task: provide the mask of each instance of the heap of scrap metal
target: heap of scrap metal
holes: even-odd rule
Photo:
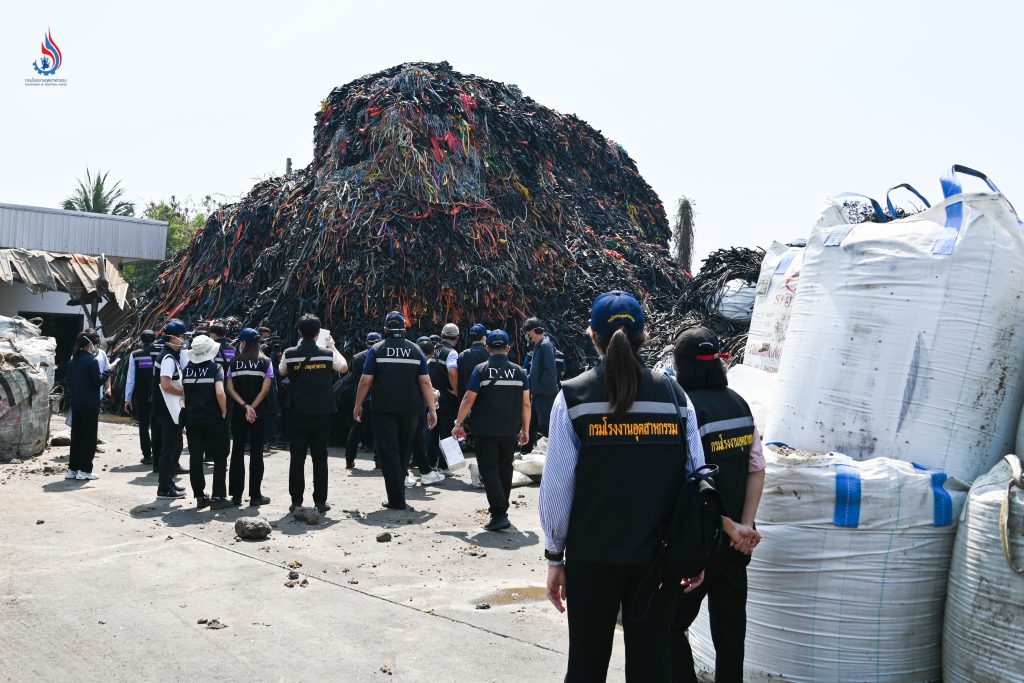
[[[592,350],[584,335],[592,297],[616,287],[634,292],[650,311],[656,337],[668,337],[678,322],[669,315],[683,294],[688,279],[668,253],[670,230],[663,206],[626,151],[575,116],[559,114],[522,95],[517,87],[456,72],[446,62],[403,64],[335,88],[316,115],[313,162],[305,169],[257,184],[240,202],[217,210],[187,248],[165,263],[154,287],[144,295],[133,332],[159,327],[173,315],[190,322],[235,314],[249,325],[266,324],[291,339],[300,314],[315,312],[348,350],[370,330],[379,330],[388,310],[405,312],[413,334],[436,332],[445,322],[482,323],[517,333],[524,316],[535,315],[547,321],[572,370],[584,367]]]

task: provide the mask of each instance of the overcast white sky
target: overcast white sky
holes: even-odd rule
[[[883,196],[889,186],[910,181],[934,201],[939,197],[938,176],[954,161],[986,171],[1010,199],[1024,203],[1021,3],[984,1],[628,2],[406,2],[277,2],[138,3],[8,3],[0,28],[0,202],[57,206],[87,168],[110,170],[138,203],[169,197],[241,196],[260,178],[283,172],[286,156],[298,167],[311,161],[313,115],[333,86],[406,60],[448,60],[457,70],[515,84],[543,105],[579,116],[626,148],[671,213],[680,194],[697,202],[697,254],[730,245],[761,245],[806,234],[824,197],[844,190]],[[47,26],[63,52],[66,88],[25,87]]]

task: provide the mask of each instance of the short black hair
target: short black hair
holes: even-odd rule
[[[226,330],[225,325],[220,322],[216,322],[211,324],[208,329],[210,333],[218,335],[222,337],[226,335]]]
[[[538,318],[534,317],[530,317],[523,323],[523,328],[528,331],[536,331],[545,332],[545,325],[543,321]]]
[[[316,315],[306,313],[300,318],[297,326],[297,330],[302,338],[307,339],[315,338],[319,334],[321,327],[321,321]]]
[[[418,343],[418,345],[422,352],[428,357],[432,356],[435,349],[435,343],[432,341]]]

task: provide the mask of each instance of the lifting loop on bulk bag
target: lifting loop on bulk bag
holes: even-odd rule
[[[1009,544],[1008,526],[1009,518],[1010,499],[1014,486],[1024,491],[1024,475],[1020,458],[1013,454],[1009,454],[1004,457],[1011,469],[1011,479],[1007,487],[1007,492],[1000,509],[1000,534],[1005,557],[1011,570],[1019,575],[1024,574],[1024,567],[1018,566],[1013,557]]]
[[[923,202],[926,208],[931,208],[931,205],[926,198],[909,183],[903,183],[890,188],[886,193],[886,204],[890,215],[893,220],[895,220],[897,216],[896,210],[890,198],[891,193],[897,189],[905,189],[913,194]]]
[[[951,255],[963,223],[963,203],[958,201],[948,204],[945,208],[945,230],[936,241],[933,247],[932,253],[938,255]],[[1001,195],[1002,193],[990,178],[984,173],[960,164],[954,164],[946,174],[940,178],[940,182],[945,200],[963,193],[962,184],[956,176],[957,172],[973,176],[984,181],[991,191]],[[1010,203],[1006,200],[1015,216],[1016,212]]]
[[[855,226],[855,224],[848,223],[833,228],[823,243],[823,247],[832,247],[839,246],[845,238]],[[858,193],[844,192],[833,196],[829,199],[836,199],[842,197],[857,197],[868,200],[872,207],[878,223],[883,223],[890,222],[878,201],[868,196]]]

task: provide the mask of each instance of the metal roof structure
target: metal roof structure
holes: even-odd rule
[[[139,218],[0,203],[0,247],[97,256],[102,254],[116,259],[122,263],[134,261],[163,261],[166,257],[166,222]]]

